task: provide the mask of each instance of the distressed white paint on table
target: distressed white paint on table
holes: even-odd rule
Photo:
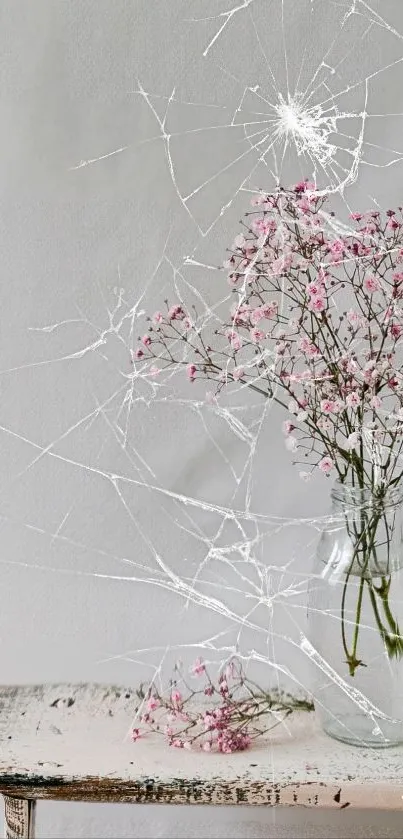
[[[247,751],[230,755],[186,751],[168,747],[162,737],[153,735],[133,743],[130,734],[137,702],[135,690],[91,684],[87,685],[48,685],[0,688],[0,789],[6,800],[6,837],[32,837],[34,833],[34,808],[36,799],[109,802],[142,802],[172,804],[241,804],[274,806],[281,805],[312,807],[403,809],[403,749],[399,747],[383,750],[359,749],[338,743],[320,732],[313,713],[297,713]]]

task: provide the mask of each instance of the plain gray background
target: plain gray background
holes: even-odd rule
[[[238,643],[247,656],[253,649],[270,662],[259,668],[261,682],[277,684],[280,664],[283,683],[308,685],[307,664],[299,647],[305,617],[304,592],[319,528],[298,520],[327,513],[329,486],[325,480],[301,483],[281,440],[281,414],[247,397],[224,398],[221,412],[205,402],[206,386],[189,387],[182,376],[166,380],[135,377],[132,403],[130,346],[144,330],[142,311],[152,312],[176,288],[203,309],[229,293],[223,274],[218,271],[250,200],[249,190],[272,186],[277,173],[286,185],[317,170],[320,184],[333,187],[335,206],[347,217],[348,207],[392,206],[401,202],[403,9],[400,1],[256,0],[236,4],[215,0],[0,0],[0,104],[1,252],[2,258],[0,388],[1,682],[89,680],[133,684],[152,674],[164,655],[166,673],[177,655],[190,661],[214,635],[217,661]],[[402,837],[402,816],[371,814],[145,808],[43,805],[38,808],[38,833],[44,836],[147,836]],[[287,97],[287,89],[304,89],[315,112],[316,140],[298,156],[294,142],[269,152],[280,95]],[[253,629],[244,626],[255,572],[254,559],[270,564],[269,582],[273,593],[300,586],[291,607],[282,597],[273,610],[264,603],[253,614]],[[179,581],[191,582],[198,573],[197,592],[220,600],[218,611],[178,594]],[[241,558],[250,564],[241,587],[233,565]],[[249,514],[226,522],[223,507]],[[242,430],[233,426],[232,416],[242,420]],[[157,559],[162,558],[170,573],[163,573]]]

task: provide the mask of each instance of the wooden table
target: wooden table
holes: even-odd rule
[[[297,713],[246,752],[227,755],[186,751],[168,747],[162,737],[151,735],[134,743],[129,739],[137,700],[135,690],[97,684],[71,685],[62,684],[0,688],[0,791],[5,797],[7,839],[33,837],[35,802],[39,799],[73,801],[155,803],[172,804],[222,804],[340,808],[403,809],[403,749],[399,747],[382,750],[359,749],[338,743],[319,732],[314,713]]]

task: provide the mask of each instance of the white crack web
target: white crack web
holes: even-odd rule
[[[216,399],[208,395],[212,385],[189,384],[181,368],[156,374],[155,365],[132,361],[138,338],[145,331],[144,316],[162,306],[163,299],[194,302],[200,322],[212,330],[220,323],[230,295],[221,266],[254,191],[309,178],[333,196],[334,206],[346,223],[349,210],[398,205],[403,159],[401,84],[403,69],[403,21],[398,3],[312,0],[246,0],[235,4],[202,0],[188,4],[182,23],[198,40],[193,63],[182,68],[174,87],[150,89],[140,71],[132,96],[144,133],[139,140],[71,164],[72,177],[81,178],[87,167],[107,167],[115,156],[152,154],[170,198],[170,229],[156,248],[153,242],[141,283],[119,273],[89,299],[73,299],[66,318],[30,324],[34,356],[26,363],[2,371],[8,380],[28,370],[34,377],[56,365],[60,382],[58,434],[45,440],[2,422],[3,438],[23,442],[26,459],[16,470],[7,491],[19,493],[21,485],[41,490],[46,463],[71,487],[79,475],[80,486],[47,525],[45,514],[10,523],[26,532],[27,545],[39,536],[48,547],[34,550],[28,567],[54,573],[59,580],[90,578],[125,585],[134,603],[149,602],[140,630],[135,624],[125,647],[110,651],[102,658],[133,678],[132,667],[163,687],[178,656],[188,663],[198,655],[218,665],[236,653],[264,685],[283,686],[298,693],[309,689],[308,665],[312,662],[340,684],[340,678],[306,640],[306,592],[318,538],[328,511],[323,479],[302,485],[287,453],[282,451],[281,414],[275,406],[238,387]],[[369,700],[341,680],[354,702],[376,718],[378,711]],[[154,181],[150,193],[137,196],[146,214],[158,199]],[[73,413],[64,406],[64,376],[73,384]],[[163,624],[159,624],[158,605],[166,602]],[[331,614],[336,634],[340,617]],[[11,522],[5,508],[3,526]]]

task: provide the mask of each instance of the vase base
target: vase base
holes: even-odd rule
[[[356,747],[381,749],[393,747],[403,743],[403,725],[399,720],[395,723],[381,720],[378,727],[376,723],[368,726],[368,719],[359,714],[352,714],[339,717],[333,717],[327,720],[323,724],[323,729],[326,734],[334,739]]]

